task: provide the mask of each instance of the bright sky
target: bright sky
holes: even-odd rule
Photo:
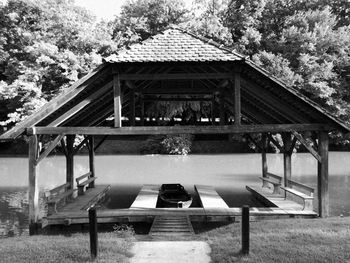
[[[109,20],[113,19],[116,14],[119,14],[120,10],[120,7],[127,1],[125,0],[75,0],[75,3],[80,6],[84,7],[89,10],[93,12],[98,18],[102,19]],[[192,0],[184,0],[188,6],[192,3]]]
[[[110,20],[114,18],[114,15],[119,14],[120,10],[120,7],[127,1],[125,0],[75,0],[76,5],[82,6],[91,11],[99,18],[101,19]]]
[[[120,10],[121,6],[128,0],[75,0],[76,5],[82,6],[91,11],[100,19],[110,20],[114,18],[114,16],[120,13]],[[194,0],[184,0],[185,3],[189,6],[192,2]],[[0,2],[4,3],[8,0],[0,0]]]

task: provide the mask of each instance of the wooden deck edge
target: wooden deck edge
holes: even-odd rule
[[[112,185],[109,185],[104,188],[104,189],[91,199],[90,199],[88,203],[81,208],[81,210],[87,210],[91,207],[96,205],[99,201],[105,197],[106,193],[110,190],[111,186]]]

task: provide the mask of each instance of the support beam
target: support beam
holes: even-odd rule
[[[129,118],[130,126],[135,126],[135,91],[132,89],[131,88],[129,95],[130,96],[129,99],[129,104],[130,110],[129,115],[130,113]]]
[[[221,126],[225,125],[225,108],[224,89],[222,88],[220,92],[219,107],[220,120],[220,124]]]
[[[36,162],[36,165],[38,165],[40,161],[41,161],[50,154],[51,151],[59,144],[61,140],[64,136],[64,134],[62,135],[58,135],[49,145],[44,151],[45,152],[41,153]]]
[[[66,156],[68,155],[66,144],[64,138],[62,138],[60,142],[60,146],[62,146],[60,148],[63,154]]]
[[[73,155],[76,155],[80,149],[85,145],[83,144],[86,144],[88,140],[88,137],[86,137],[83,139],[84,140],[80,142],[78,146],[75,147],[73,151]]]
[[[115,75],[113,77],[113,81],[114,99],[114,127],[121,127],[121,112],[122,108],[121,99],[121,85],[118,72],[117,74],[116,72]]]
[[[70,185],[68,188],[69,189],[73,189],[74,181],[74,149],[73,144],[74,146],[75,135],[67,135],[66,146],[67,150],[66,163],[66,182],[71,184]]]
[[[273,138],[271,134],[268,134],[269,141],[273,143],[279,150],[282,154],[284,152],[284,148]]]
[[[29,205],[29,234],[34,235],[38,233],[39,206],[39,196],[38,179],[37,162],[37,158],[39,150],[38,138],[37,135],[31,135],[29,138],[29,153],[28,151],[29,157],[29,193],[28,197]]]
[[[283,151],[284,159],[284,186],[287,187],[289,186],[289,181],[291,180],[292,174],[292,169],[291,156],[292,154],[290,150],[292,142],[291,133],[282,133],[283,144],[284,152]]]
[[[114,128],[110,127],[35,127],[27,129],[27,135],[42,134],[67,134],[102,135],[148,135],[171,134],[176,134],[180,133],[187,134],[218,134],[241,133],[261,133],[274,132],[272,133],[281,132],[304,131],[313,130],[324,131],[329,127],[324,124],[265,124],[261,125],[243,125],[237,126],[233,125],[215,126],[167,126],[127,127]]]
[[[267,177],[268,168],[267,161],[267,155],[266,155],[268,144],[267,136],[264,132],[262,135],[262,147],[261,151],[262,155],[262,177],[265,178]],[[263,181],[263,186],[267,186],[267,182],[265,181]]]
[[[105,135],[100,141],[94,148],[94,152],[95,151],[101,146],[103,142],[107,139],[108,135]]]
[[[318,191],[318,198],[319,216],[322,217],[328,217],[329,215],[329,201],[328,178],[329,176],[328,171],[328,160],[329,140],[328,133],[326,132],[319,132],[318,144],[319,144],[318,148],[318,152],[321,157],[321,161],[318,162],[318,183],[317,187]]]
[[[229,73],[157,73],[153,74],[120,74],[120,80],[186,80],[190,79],[194,80],[199,79],[227,79],[231,77]]]
[[[234,125],[241,125],[241,79],[240,74],[239,72],[235,72],[234,75]]]
[[[321,156],[319,154],[299,133],[295,132],[293,132],[293,134],[304,147],[319,161],[317,162],[321,162]]]
[[[144,97],[142,93],[140,96],[140,122],[141,126],[144,126],[144,121],[145,117],[144,116],[145,110]]]
[[[215,125],[215,93],[212,94],[211,103],[211,117],[212,125]]]
[[[91,175],[89,176],[94,177],[95,177],[95,160],[94,143],[94,136],[89,136],[89,167]],[[89,184],[89,188],[93,188],[95,187],[94,180]]]

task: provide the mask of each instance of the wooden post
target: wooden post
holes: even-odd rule
[[[224,104],[225,106],[224,99],[224,89],[222,88],[221,87],[220,96],[219,102],[220,102],[219,109],[220,119],[220,123],[218,124],[222,125],[225,125],[225,109]]]
[[[133,89],[131,89],[130,92],[129,104],[130,106],[130,113],[129,118],[130,126],[135,126],[135,93]]]
[[[68,188],[69,189],[73,189],[74,183],[74,151],[73,144],[74,146],[75,135],[67,135],[66,146],[67,150],[66,161],[66,182],[71,184],[70,185]]]
[[[115,73],[113,77],[113,81],[114,97],[114,127],[121,127],[121,107],[122,109],[121,100],[121,86],[118,73]]]
[[[249,220],[249,206],[245,205],[242,208],[242,248],[241,252],[245,255],[249,254],[250,239]]]
[[[235,72],[234,75],[234,125],[241,125],[241,79],[240,74],[239,72]]]
[[[142,93],[140,96],[140,102],[141,114],[140,119],[141,117],[140,123],[141,121],[141,126],[144,126],[145,122],[144,124],[144,109],[145,111],[144,98]]]
[[[94,207],[89,209],[89,224],[90,242],[90,247],[91,257],[93,260],[97,257],[98,253],[98,243],[97,224],[97,219],[96,210]]]
[[[94,136],[90,136],[89,141],[89,168],[91,173],[91,177],[95,177],[95,170],[94,161],[95,157],[94,146]],[[94,188],[95,186],[95,184],[93,180],[89,185],[89,188]]]
[[[262,177],[265,178],[267,177],[268,167],[267,162],[267,158],[266,153],[268,145],[267,144],[267,136],[264,132],[262,135],[262,151],[261,149],[262,155]],[[264,181],[263,182],[263,187],[266,187],[268,183]]]
[[[329,140],[328,133],[326,132],[319,132],[318,141],[318,152],[321,157],[321,162],[318,162],[318,187],[317,185],[318,193],[318,202],[319,216],[322,217],[328,217],[329,215],[329,202],[328,179],[328,152]]]
[[[211,117],[212,125],[215,125],[215,95],[213,92],[211,102]]]
[[[38,179],[38,175],[36,161],[38,157],[39,148],[38,147],[38,139],[37,135],[31,135],[29,138],[29,153],[28,151],[29,157],[29,234],[34,235],[38,233],[39,206],[39,198]]]
[[[289,180],[291,180],[292,172],[292,167],[291,158],[292,152],[290,148],[292,143],[291,134],[289,133],[282,133],[283,144],[284,166],[284,186],[288,188]]]

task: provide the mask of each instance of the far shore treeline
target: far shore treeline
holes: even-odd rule
[[[345,122],[350,123],[350,4],[347,0],[195,0],[189,8],[182,0],[142,0],[126,1],[119,15],[110,21],[98,21],[94,15],[82,7],[76,6],[72,0],[9,0],[4,4],[0,2],[0,132],[10,128],[57,95],[82,76],[102,62],[102,58],[118,52],[159,32],[171,25],[178,25],[196,34],[210,38],[248,57],[258,64],[289,85],[294,87],[314,101]],[[161,109],[163,114],[170,118],[176,116],[195,115],[202,109],[194,103],[179,103],[166,107],[151,106],[148,111]],[[331,144],[334,149],[347,149],[349,141],[333,133]]]

